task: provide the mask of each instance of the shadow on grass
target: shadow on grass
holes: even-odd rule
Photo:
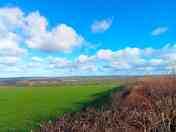
[[[74,109],[70,108],[71,107],[65,108],[59,108],[60,111],[62,111],[62,114],[61,114],[57,117],[55,116],[54,115],[44,119],[39,119],[34,122],[40,122],[40,124],[46,123],[46,121],[51,121],[51,122],[55,121],[59,117],[62,117],[64,113],[65,114],[69,114],[67,113],[73,114],[77,112],[86,111],[87,108],[94,108],[98,111],[103,111],[111,108],[111,103],[112,99],[111,97],[112,93],[116,92],[120,92],[123,88],[123,86],[118,86],[114,87],[104,92],[98,93],[96,93],[92,95],[91,96],[89,101],[76,102],[72,105],[74,105]],[[39,128],[39,125],[37,125],[33,128]]]
[[[77,109],[75,110],[73,110],[69,108],[64,108],[61,110],[66,112],[64,113],[72,113],[81,111],[85,111],[88,108],[94,108],[98,111],[103,111],[109,109],[110,109],[111,105],[112,99],[111,97],[112,93],[116,92],[120,92],[123,88],[123,86],[117,86],[113,88],[104,92],[98,93],[96,93],[90,96],[92,97],[89,98],[92,98],[88,101],[77,102],[73,105],[75,105]]]
[[[109,107],[111,106],[112,99],[111,97],[112,93],[119,91],[123,90],[122,89],[122,86],[119,86],[115,87],[111,89],[104,92],[93,94],[91,98],[93,99],[93,100],[86,102],[81,102],[77,104],[80,106],[80,110],[86,110],[86,108],[94,108],[99,111],[105,110],[110,108]]]

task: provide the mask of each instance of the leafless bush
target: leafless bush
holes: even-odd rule
[[[98,111],[93,108],[88,108],[84,111],[76,113],[67,114],[60,118],[56,121],[52,123],[47,123],[41,127],[41,132],[176,132],[176,80],[175,76],[169,76],[165,77],[148,77],[139,79],[135,84],[131,84],[121,92],[116,92],[112,94],[112,101],[110,107],[104,111]]]

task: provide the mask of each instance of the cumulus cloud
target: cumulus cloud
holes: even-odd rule
[[[20,44],[22,39],[20,35],[16,32],[19,31],[20,31],[20,27],[23,27],[23,24],[21,20],[23,17],[23,12],[17,8],[0,8],[0,56],[4,56],[7,57],[12,56],[19,57],[24,55],[27,51],[26,49],[22,48],[21,49],[21,44]]]
[[[113,54],[114,54],[111,50],[107,49],[102,49],[97,52],[97,57],[100,59],[106,60],[111,59]]]
[[[159,71],[165,72],[169,69],[173,68],[174,64],[176,67],[176,46],[175,44],[171,45],[172,44],[167,44],[162,48],[158,49],[150,48],[143,48],[145,49],[137,48],[129,48],[121,49],[116,51],[106,50],[101,50],[97,51],[96,58],[99,60],[101,60],[105,61],[101,67],[101,71],[121,71],[125,72],[125,70],[127,75],[130,72],[136,73],[141,72],[143,73],[147,71],[148,72],[149,71],[155,73]],[[97,62],[100,63],[99,61]]]
[[[47,58],[46,59],[49,63],[50,64],[50,68],[66,68],[70,67],[71,63],[71,61],[65,58],[58,57],[54,57],[50,56]]]
[[[37,57],[33,57],[31,58],[32,62],[28,64],[28,67],[33,68],[40,66],[41,68],[41,66],[53,71],[54,70],[58,70],[63,72],[64,71],[68,73],[69,72],[81,73],[88,72],[92,72],[97,70],[97,67],[95,65],[95,56],[80,55],[80,56],[72,60],[62,57],[49,56],[44,58]]]
[[[148,63],[150,67],[151,66],[157,66],[163,64],[161,63],[165,63],[163,61],[165,60],[162,59],[151,59],[151,61],[150,59]]]
[[[162,48],[158,49],[152,48],[143,48],[145,49],[137,48],[130,48],[130,47],[113,51],[109,49],[100,49],[97,53],[90,56],[91,55],[85,55],[83,54],[75,58],[69,59],[70,58],[50,56],[43,58],[36,56],[31,57],[31,62],[24,66],[29,72],[29,69],[48,69],[50,72],[53,71],[69,75],[71,71],[71,73],[79,75],[87,75],[85,74],[94,75],[95,73],[108,74],[112,75],[117,74],[134,74],[132,75],[137,74],[154,73],[152,74],[159,73],[166,73],[174,68],[176,68],[176,44],[167,44]],[[20,61],[18,60],[20,59],[13,57],[1,57],[0,60],[0,66],[3,65],[7,65],[12,66]]]
[[[39,12],[34,12],[30,14],[25,19],[27,24],[26,29],[28,36],[28,40],[27,38],[26,42],[30,48],[37,49],[45,51],[61,51],[68,52],[72,50],[73,48],[78,47],[83,43],[84,39],[81,35],[80,35],[71,27],[65,24],[62,24],[58,25],[50,30],[49,32],[47,29],[48,23],[46,19],[46,18],[40,15]]]
[[[151,36],[158,36],[162,34],[163,34],[168,31],[168,27],[158,27],[154,29],[151,34],[153,35]]]
[[[122,70],[130,69],[131,67],[131,66],[128,62],[124,60],[125,61],[115,61],[111,63],[111,67],[115,69]]]
[[[108,19],[101,20],[97,20],[93,22],[93,24],[91,26],[91,30],[93,33],[104,32],[106,31],[111,27],[113,20],[112,18],[108,18]]]
[[[94,56],[80,55],[77,60],[77,63],[81,63],[80,64],[94,61],[95,59],[95,57]]]
[[[19,63],[19,62],[23,62],[23,58],[27,57],[28,49],[32,49],[50,52],[70,52],[76,48],[81,46],[84,42],[85,41],[83,37],[75,31],[72,27],[65,24],[59,24],[53,27],[54,28],[49,28],[50,26],[47,19],[38,12],[39,11],[30,12],[27,14],[23,12],[20,8],[14,7],[13,8],[9,7],[2,7],[4,8],[0,8],[0,65],[13,66]],[[26,69],[30,67],[34,67],[40,63],[44,63],[45,59],[35,56],[28,61],[33,61],[23,67],[27,67]],[[52,60],[56,62],[52,64],[56,67],[64,66],[68,65],[66,60],[62,59],[58,59],[56,60]],[[34,53],[30,53],[31,55]]]
[[[30,12],[29,14],[25,14],[23,11],[18,8],[0,8],[0,37],[1,49],[9,50],[13,49],[16,54],[23,54],[24,50],[24,49],[21,48],[21,44],[27,44],[28,47],[34,49],[51,52],[57,51],[64,52],[69,52],[73,50],[75,48],[80,46],[84,42],[84,38],[79,34],[71,27],[65,24],[59,24],[54,27],[50,29],[48,28],[49,26],[47,19],[38,12]],[[2,50],[1,53],[2,55]],[[11,53],[13,52],[8,52]]]
[[[98,50],[96,54],[90,55],[92,56],[83,54],[77,57],[72,59],[57,57],[50,56],[46,58],[43,58],[33,57],[33,66],[35,61],[36,65],[37,63],[40,59],[44,60],[44,61],[40,63],[48,64],[50,68],[50,69],[54,70],[55,69],[63,71],[67,71],[67,75],[70,72],[83,75],[88,73],[93,75],[94,74],[98,72],[102,74],[102,73],[107,74],[131,74],[131,73],[135,74],[154,73],[152,74],[164,72],[166,73],[174,67],[176,67],[176,45],[174,44],[167,44],[162,48],[158,49],[150,48],[152,47],[141,49],[143,48],[132,48],[128,47],[126,48],[113,51],[109,49],[102,49]]]
[[[17,57],[23,56],[26,52],[27,54],[27,50],[25,48],[21,48],[19,44],[18,36],[15,36],[17,35],[10,32],[6,34],[8,34],[8,36],[4,37],[0,37],[0,56],[19,56]]]
[[[22,18],[23,20],[23,12],[18,8],[10,8],[6,7],[8,8],[4,7],[6,8],[0,8],[0,30],[5,32],[10,30],[11,31],[17,30],[15,29],[18,28],[22,27],[24,23],[23,24]]]

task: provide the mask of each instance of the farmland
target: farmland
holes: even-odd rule
[[[70,84],[72,83],[67,83],[60,85],[55,84],[49,85],[36,85],[32,86],[26,85],[10,85],[0,86],[0,132],[28,132],[38,127],[43,122],[47,121],[52,120],[66,112],[79,111],[81,106],[80,104],[92,101],[97,97],[96,95],[100,93],[105,92],[119,85],[119,81],[114,81],[108,80],[110,81],[100,81],[102,82],[91,81],[84,83],[78,83]]]

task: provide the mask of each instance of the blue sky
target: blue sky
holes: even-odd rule
[[[91,0],[87,1],[79,0],[47,0],[43,1],[39,0],[0,0],[0,77],[33,76],[58,76],[81,75],[120,75],[157,74],[166,73],[175,68],[176,54],[176,42],[175,38],[176,32],[175,25],[176,19],[175,15],[176,7],[176,2],[173,0],[162,0],[158,1],[150,0],[132,0]]]

